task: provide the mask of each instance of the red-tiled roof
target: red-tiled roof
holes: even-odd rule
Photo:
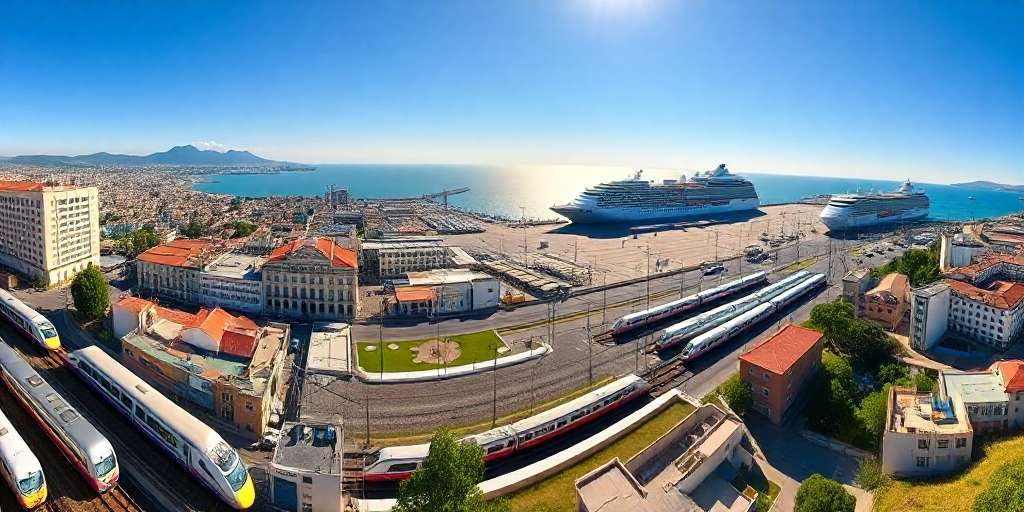
[[[42,191],[44,187],[44,183],[21,181],[0,181],[0,190],[5,191],[23,192],[28,191]]]
[[[1024,298],[1024,283],[1003,281],[999,280],[993,282],[989,289],[980,288],[969,283],[946,278],[945,283],[957,294],[965,298],[983,303],[999,309],[1011,309],[1017,306]]]
[[[258,326],[251,320],[243,316],[235,317],[220,308],[215,308],[211,310],[203,308],[197,315],[191,327],[200,329],[216,342],[220,348],[220,352],[246,357],[251,356],[258,333]]]
[[[891,273],[886,275],[882,278],[877,286],[866,292],[866,296],[886,292],[898,297],[900,300],[904,299],[909,288],[909,281],[906,275],[898,273]]]
[[[1006,360],[994,363],[993,367],[997,368],[1002,379],[1005,392],[1013,392],[1024,391],[1024,361],[1020,360]]]
[[[131,296],[127,296],[119,300],[116,305],[133,311],[136,313],[140,313],[145,309],[151,306],[154,306],[154,303],[143,298]]]
[[[956,273],[963,274],[972,278],[983,272],[993,266],[1003,263],[1020,266],[1024,266],[1024,255],[1014,255],[1002,253],[991,253],[982,258],[981,260],[973,264],[962,267],[958,267],[950,270],[950,273]]]
[[[822,337],[822,333],[793,324],[789,324],[766,340],[749,351],[740,355],[740,359],[776,374],[784,374],[805,354],[815,346]]]
[[[156,246],[140,254],[137,259],[141,261],[159,264],[179,267],[192,266],[198,266],[198,264],[192,260],[201,254],[213,244],[209,241],[203,240],[180,239]]]
[[[428,286],[406,286],[404,287],[399,287],[395,289],[395,295],[398,302],[412,302],[433,300],[434,296],[434,293],[432,288]]]
[[[268,259],[268,261],[274,261],[282,259],[287,255],[292,253],[304,247],[310,247],[315,249],[331,262],[332,266],[341,267],[357,268],[357,257],[355,252],[341,247],[335,244],[332,240],[325,238],[317,239],[298,239],[275,248]]]

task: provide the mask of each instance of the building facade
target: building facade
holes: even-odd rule
[[[235,317],[218,309],[201,311],[195,315],[159,307],[143,299],[129,297],[114,305],[115,332],[129,331],[121,339],[122,352],[121,359],[125,366],[164,393],[186,403],[197,415],[215,418],[220,424],[231,427],[240,435],[253,442],[261,438],[272,413],[274,401],[282,392],[285,345],[290,333],[289,325],[273,323],[260,327],[243,317]]]
[[[435,316],[454,315],[497,308],[500,298],[500,285],[497,279],[489,274],[463,269],[442,269],[429,271],[407,273],[405,278],[395,282],[395,299],[392,303],[391,314],[407,316]]]
[[[357,258],[355,252],[339,247],[329,239],[300,239],[276,248],[265,263],[262,272],[264,314],[282,317],[316,320],[328,320],[354,317],[358,313],[359,302]]]
[[[767,417],[775,424],[782,424],[787,411],[818,370],[820,366],[823,345],[821,333],[810,329],[791,324],[784,327],[766,340],[752,349],[740,355],[739,360],[740,378],[751,386],[754,410]]]
[[[967,417],[967,412],[962,402],[925,393],[916,393],[915,389],[892,386],[889,391],[886,423],[882,441],[882,469],[886,474],[904,477],[920,477],[954,471],[970,463],[973,446],[973,428]]]
[[[200,273],[204,264],[210,257],[213,245],[209,240],[180,239],[153,247],[139,255],[136,260],[136,270],[139,294],[159,297],[186,304],[200,304],[202,300]]]
[[[897,273],[892,273],[883,277],[876,286],[864,294],[864,309],[863,314],[865,318],[884,324],[888,329],[894,329],[902,320],[907,308],[907,301],[910,288],[907,276]]]
[[[376,282],[382,279],[397,278],[409,273],[448,267],[448,252],[440,238],[397,238],[368,240],[362,242],[359,252],[359,265],[362,276],[370,282]]]
[[[199,274],[201,304],[208,307],[219,307],[252,314],[261,314],[263,306],[263,296],[260,270],[266,258],[238,253],[225,253],[204,267]]]
[[[47,286],[67,281],[90,264],[99,265],[100,240],[98,190],[94,187],[79,187],[30,182],[0,181],[0,255],[0,263],[21,274],[40,281]]]
[[[967,282],[946,279],[945,283],[952,289],[949,312],[949,329],[977,341],[990,345],[999,350],[1004,350],[1018,340],[1024,328],[1024,283],[997,280],[984,289]]]
[[[858,317],[863,316],[865,307],[864,298],[864,294],[871,288],[872,280],[870,269],[855,269],[844,276],[842,283],[842,297],[854,305]]]
[[[1024,427],[1024,360],[1005,360],[996,362],[988,370],[972,371],[942,370],[939,376],[939,390],[942,397],[962,402],[966,409],[968,418],[976,432],[1015,432]]]
[[[931,349],[944,337],[948,326],[950,302],[951,296],[949,286],[942,281],[928,286],[916,289],[911,292],[910,307],[910,344],[915,350],[923,352]]]

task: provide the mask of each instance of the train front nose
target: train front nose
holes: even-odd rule
[[[246,480],[242,487],[237,491],[235,493],[235,504],[238,509],[247,509],[251,507],[255,500],[255,491],[253,482],[251,476],[247,475]]]
[[[44,341],[44,345],[46,349],[51,350],[57,350],[62,346],[58,337],[54,336],[55,337],[45,338]]]
[[[42,504],[47,499],[47,488],[45,484],[37,490],[28,494],[19,496],[22,506],[26,509],[32,509]]]

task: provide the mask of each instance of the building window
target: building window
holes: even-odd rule
[[[949,446],[949,440],[947,439],[941,439],[937,440],[937,448],[942,449],[947,449]]]
[[[919,439],[918,442],[918,448],[921,449],[928,449],[929,447],[929,440],[925,439]]]
[[[769,389],[765,387],[763,388],[762,389],[762,393],[764,396],[768,396],[769,394]]]
[[[312,484],[312,478],[308,476],[303,476],[302,478],[302,482],[308,484]]]
[[[966,447],[967,442],[967,438],[956,438],[955,447],[958,448],[962,448]]]
[[[917,467],[926,468],[929,466],[929,458],[927,457],[916,457],[916,465]]]

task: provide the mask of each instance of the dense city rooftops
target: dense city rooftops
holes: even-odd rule
[[[777,374],[784,374],[790,370],[793,365],[819,341],[822,336],[820,332],[793,324],[789,324],[752,349],[740,355],[740,359]]]
[[[254,322],[243,316],[234,317],[218,307],[211,310],[203,309],[197,313],[194,323],[190,326],[201,330],[217,343],[220,348],[220,352],[241,357],[248,357],[252,355],[260,329]]]
[[[273,250],[267,261],[277,261],[292,253],[304,248],[313,248],[331,261],[332,266],[337,267],[342,267],[357,268],[357,257],[355,252],[341,247],[329,239],[323,238],[316,239],[298,239],[280,246]]]
[[[979,287],[967,282],[950,279],[944,281],[956,294],[968,299],[983,303],[998,309],[1011,309],[1019,305],[1024,298],[1024,283],[996,280],[985,288]]]
[[[213,245],[212,241],[206,240],[180,239],[153,247],[142,253],[136,258],[140,261],[178,267],[198,268],[202,266],[202,259],[207,256],[207,252]]]

